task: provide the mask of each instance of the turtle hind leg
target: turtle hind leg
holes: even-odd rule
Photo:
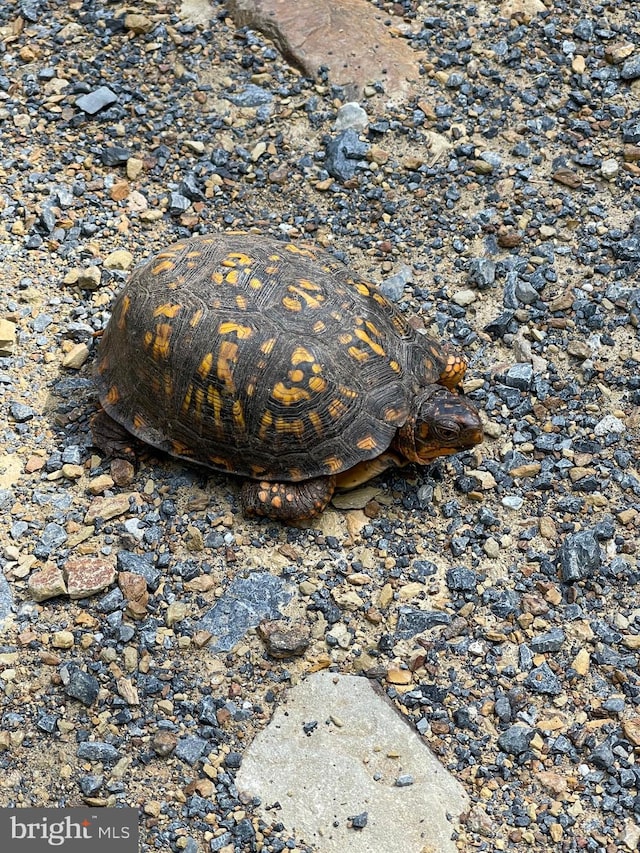
[[[136,449],[137,441],[124,427],[113,419],[104,409],[100,409],[91,419],[90,424],[94,446],[103,452],[106,456],[122,459],[134,463],[137,457]]]
[[[325,476],[311,479],[296,483],[286,482],[245,481],[242,487],[240,496],[243,512],[248,517],[257,516],[285,522],[292,522],[312,519],[323,511],[332,497],[335,486],[335,476]]]

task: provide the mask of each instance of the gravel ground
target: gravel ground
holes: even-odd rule
[[[344,92],[299,76],[256,32],[236,30],[217,1],[209,27],[184,22],[171,0],[126,8],[101,0],[7,0],[0,9],[0,251],[3,272],[0,311],[0,555],[5,626],[0,649],[0,802],[4,805],[141,805],[143,850],[310,850],[279,823],[266,824],[239,798],[233,780],[245,745],[265,724],[288,686],[320,667],[376,678],[475,802],[459,840],[460,850],[636,850],[640,836],[640,723],[638,565],[640,378],[640,286],[640,9],[629,3],[560,0],[532,19],[504,17],[496,3],[376,3],[404,19],[403,34],[422,59],[424,74],[410,104],[388,105],[378,85],[367,88],[360,110],[343,110]],[[486,442],[468,455],[386,476],[306,529],[245,521],[238,512],[236,481],[194,470],[148,452],[136,471],[112,467],[92,449],[88,426],[96,401],[91,375],[94,340],[130,267],[175,237],[230,227],[312,239],[329,248],[470,356],[467,389],[486,419]],[[277,659],[268,634],[246,627],[284,614],[298,658]],[[63,566],[71,596],[33,600],[60,581]],[[248,603],[246,624],[227,606],[239,597]]]

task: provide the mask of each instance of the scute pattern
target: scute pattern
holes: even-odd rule
[[[256,479],[298,481],[338,473],[385,450],[407,415],[409,404],[418,388],[435,381],[446,368],[447,356],[427,337],[416,333],[374,286],[359,280],[329,254],[305,245],[283,243],[254,234],[224,234],[180,240],[137,269],[116,301],[101,343],[98,364],[99,395],[105,410],[138,438],[172,454]]]

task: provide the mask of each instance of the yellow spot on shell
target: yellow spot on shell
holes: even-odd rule
[[[365,324],[370,333],[378,338],[382,338],[382,333],[371,321],[367,320]]]
[[[278,273],[279,269],[279,266],[275,265],[270,265],[265,267],[265,272],[270,275],[274,275]]]
[[[389,363],[390,368],[395,372],[398,373],[402,370],[398,362],[392,359]]]
[[[232,269],[226,274],[225,279],[227,283],[235,285],[238,283],[239,277],[239,271],[236,269]]]
[[[234,423],[238,429],[243,430],[245,429],[245,422],[243,410],[241,402],[239,400],[235,400],[232,407],[232,414]]]
[[[232,466],[228,459],[222,456],[214,455],[210,455],[208,458],[211,465],[218,468],[221,468],[228,471],[232,469]]]
[[[350,346],[348,350],[349,355],[360,363],[366,362],[369,358],[369,354],[365,351],[358,348],[354,346]]]
[[[247,267],[251,265],[252,260],[247,254],[240,252],[230,252],[226,258],[230,260],[235,260],[241,266]]]
[[[315,297],[308,293],[303,289],[294,285],[291,285],[287,288],[289,292],[301,297],[309,308],[320,308],[325,296],[320,295]],[[283,300],[283,304],[288,308],[286,300],[290,298],[286,296]],[[299,300],[295,300],[301,307]],[[300,309],[292,309],[296,311]]]
[[[365,451],[375,450],[377,447],[377,443],[374,437],[370,435],[367,435],[356,442],[357,447],[362,450]]]
[[[338,387],[339,392],[345,397],[349,399],[354,399],[358,396],[358,392],[344,385],[340,384]]]
[[[299,286],[308,291],[321,292],[322,290],[321,286],[314,282],[308,279],[304,278],[300,278],[298,281]]]
[[[392,317],[392,323],[397,333],[403,336],[407,334],[408,326],[406,322],[402,316],[398,315]]]
[[[374,301],[379,304],[384,306],[388,306],[389,304],[388,300],[380,293],[374,291],[372,294]]]
[[[365,343],[376,355],[383,356],[385,353],[384,348],[379,344],[372,340],[366,332],[362,329],[356,329],[355,332],[356,337]]]
[[[323,321],[319,320],[313,326],[313,331],[317,333],[318,334],[324,331],[325,331],[326,327],[325,323]]]
[[[120,394],[118,388],[115,386],[111,386],[108,391],[106,395],[105,400],[108,405],[115,405],[120,398]]]
[[[274,347],[276,342],[276,338],[269,338],[262,343],[260,347],[261,352],[265,354],[265,355],[269,355],[272,351]]]
[[[190,449],[187,445],[182,442],[175,440],[171,441],[172,454],[179,456],[191,456],[192,454]]]
[[[328,468],[331,473],[336,473],[340,472],[343,466],[343,461],[339,458],[335,456],[330,456],[325,459],[324,463]]]
[[[164,272],[169,271],[174,269],[174,262],[167,257],[166,259],[161,261],[154,266],[150,272],[154,275],[158,275]],[[159,255],[158,257],[163,257],[163,255]]]
[[[311,411],[308,416],[311,423],[314,429],[319,436],[322,436],[323,432],[323,427],[322,420],[319,414],[315,411]]]
[[[228,256],[221,261],[221,266],[223,266],[229,268],[234,268],[237,266],[236,262],[232,257]]]
[[[204,313],[202,309],[197,309],[191,317],[189,321],[189,325],[193,328],[197,327],[200,322],[202,318]]]
[[[221,426],[222,396],[215,387],[209,384],[207,391],[207,401],[213,410],[214,422],[217,427]]]
[[[279,254],[275,253],[268,256],[268,257],[270,261],[279,261],[281,260],[281,256]]]
[[[213,353],[207,353],[203,358],[197,370],[198,374],[204,379],[208,376],[211,371],[213,364]]]
[[[151,346],[154,337],[152,332],[148,331],[145,334],[144,339],[144,343],[147,348]]]
[[[343,415],[346,413],[348,407],[343,401],[335,398],[329,403],[328,408],[330,416],[335,419],[339,419]]]
[[[282,417],[277,417],[275,423],[276,431],[280,433],[291,433],[299,437],[304,436],[304,422],[300,419],[286,419]]]
[[[217,376],[224,382],[226,391],[233,393],[235,390],[235,385],[233,380],[232,365],[237,361],[238,347],[234,342],[225,340],[221,342],[218,354],[217,369]]]
[[[314,376],[310,378],[308,384],[310,389],[316,393],[320,393],[326,390],[327,386],[327,383],[325,379],[319,376]]]
[[[238,309],[243,311],[247,309],[248,305],[248,300],[244,295],[238,294],[235,299]]]
[[[406,412],[402,410],[389,406],[384,411],[384,417],[385,421],[389,423],[393,423],[402,424],[406,417]]]
[[[361,282],[353,282],[353,285],[357,292],[362,295],[368,297],[371,295],[371,291],[368,286]]]
[[[130,308],[131,303],[131,299],[128,295],[124,295],[122,300],[118,319],[117,323],[117,327],[121,330],[125,328],[126,317]]]
[[[289,378],[292,382],[296,383],[301,382],[304,378],[304,372],[299,369],[296,369],[289,371]]]
[[[307,390],[296,386],[288,387],[281,382],[277,382],[272,391],[272,397],[279,402],[288,405],[294,404],[302,400],[306,400],[310,399],[310,395]]]
[[[285,246],[285,250],[293,254],[304,256],[310,258],[315,258],[315,254],[307,248],[290,243]]]
[[[161,323],[156,326],[156,335],[153,344],[153,356],[155,359],[168,357],[170,350],[170,344],[169,340],[171,335],[172,329],[171,325],[166,323]]]
[[[184,397],[181,408],[182,413],[186,413],[190,406],[193,393],[193,385],[189,384]]]
[[[234,333],[240,339],[246,339],[252,336],[253,331],[250,327],[229,321],[221,322],[218,328],[218,332],[223,335]]]
[[[211,275],[211,280],[216,284],[222,284],[224,280],[224,278],[223,274],[219,271],[214,271]]]
[[[147,425],[144,419],[139,413],[135,413],[133,417],[133,425],[135,430],[140,430],[142,429]]]
[[[260,424],[259,431],[258,435],[260,440],[264,440],[270,428],[273,423],[273,416],[269,411],[265,411],[261,419]]]
[[[302,304],[299,300],[289,296],[285,296],[282,300],[282,304],[286,309],[291,311],[298,312],[302,310]]]
[[[305,348],[301,346],[297,346],[293,352],[291,358],[291,362],[294,366],[299,364],[303,362],[314,362],[314,356]]]
[[[263,283],[260,279],[256,277],[252,277],[249,281],[249,286],[253,289],[257,290],[261,288]]]
[[[154,311],[152,316],[157,317],[163,316],[169,318],[174,318],[182,308],[182,304],[176,304],[167,303],[159,305]]]
[[[350,343],[353,339],[352,335],[348,333],[341,333],[338,338],[339,342],[343,345],[346,345]]]

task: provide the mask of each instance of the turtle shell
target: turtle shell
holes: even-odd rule
[[[407,417],[412,398],[424,386],[438,382],[447,365],[447,349],[414,328],[373,285],[357,277],[331,255],[314,247],[250,234],[226,233],[193,238],[175,243],[135,270],[116,302],[99,346],[97,377],[100,401],[107,413],[139,439],[180,458],[252,478],[293,481],[340,472],[384,452]]]

